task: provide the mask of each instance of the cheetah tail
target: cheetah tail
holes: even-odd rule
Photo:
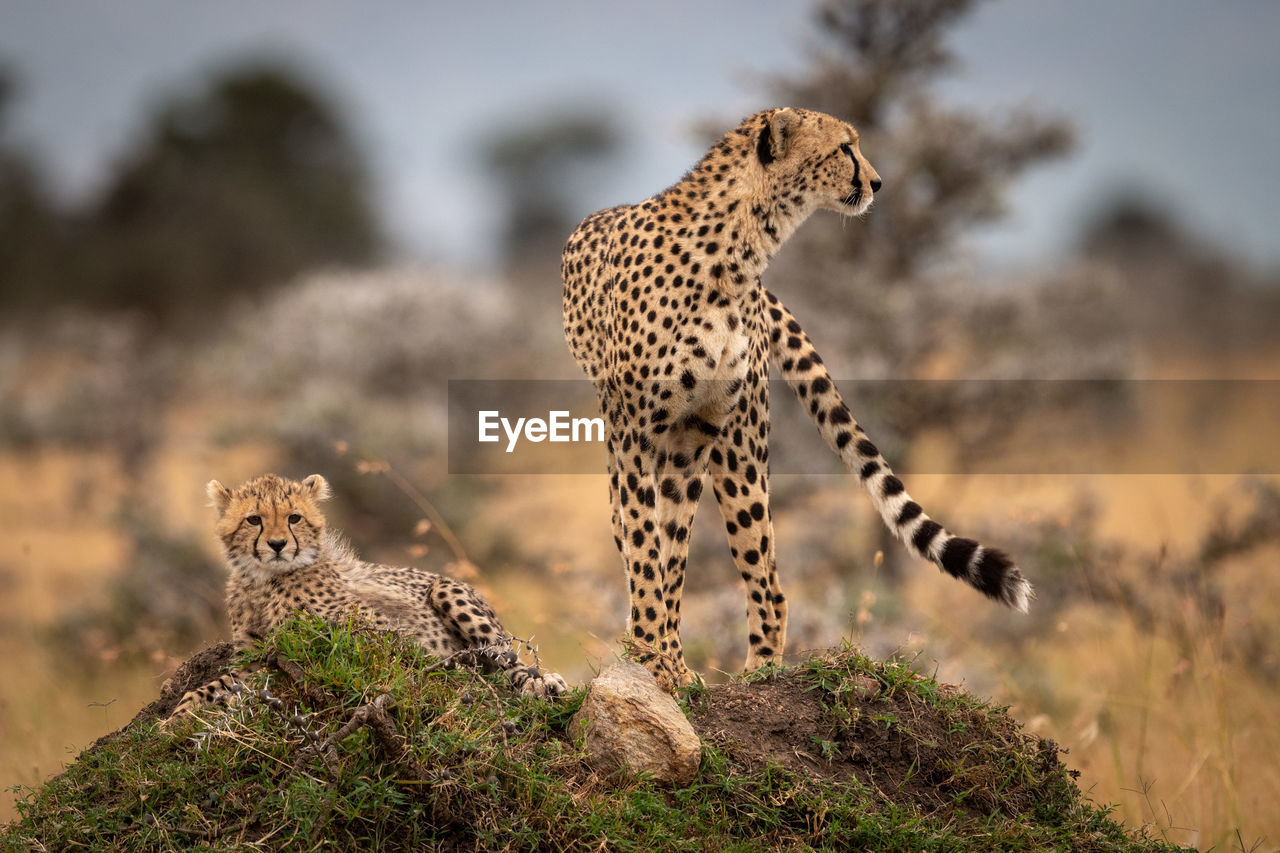
[[[766,290],[771,356],[817,426],[826,443],[840,457],[850,472],[858,476],[886,525],[912,551],[986,595],[1025,613],[1035,593],[1008,555],[999,550],[983,546],[974,540],[955,536],[923,512],[921,506],[912,499],[876,448],[853,418],[811,342],[796,319],[776,297]]]

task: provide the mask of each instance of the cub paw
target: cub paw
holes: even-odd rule
[[[543,698],[555,698],[569,691],[569,687],[561,675],[549,672],[530,679],[523,688],[523,692]]]
[[[555,698],[567,692],[569,688],[564,679],[559,674],[550,672],[544,673],[527,666],[525,669],[511,676],[513,684],[524,695],[529,695],[541,698]]]

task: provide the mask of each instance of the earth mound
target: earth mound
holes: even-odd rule
[[[1025,734],[1008,714],[919,673],[905,662],[877,662],[848,649],[718,686],[691,688],[678,697],[703,742],[701,765],[692,785],[672,788],[643,779],[594,772],[569,734],[569,721],[582,703],[582,689],[553,702],[511,695],[500,677],[440,666],[409,641],[353,623],[337,626],[303,618],[276,631],[250,658],[257,666],[244,700],[234,708],[210,708],[161,730],[157,725],[188,691],[237,665],[231,644],[212,645],[187,660],[131,723],[91,745],[60,775],[20,797],[21,820],[0,829],[0,850],[283,849],[390,850],[617,849],[676,850],[735,849],[1162,850],[1173,849],[1121,826],[1079,791],[1053,743]]]

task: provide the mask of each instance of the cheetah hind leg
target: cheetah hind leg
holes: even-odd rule
[[[429,601],[439,616],[458,636],[466,641],[471,654],[461,658],[488,671],[501,670],[506,674],[513,688],[524,694],[552,699],[568,691],[568,686],[562,676],[553,672],[545,672],[534,666],[522,663],[511,647],[514,638],[503,628],[492,608],[474,588],[462,582],[442,578],[434,587]]]

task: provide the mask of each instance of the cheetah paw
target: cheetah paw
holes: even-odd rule
[[[557,673],[550,672],[531,675],[521,686],[521,694],[530,695],[542,698],[554,698],[568,692],[569,688],[563,677]]]

